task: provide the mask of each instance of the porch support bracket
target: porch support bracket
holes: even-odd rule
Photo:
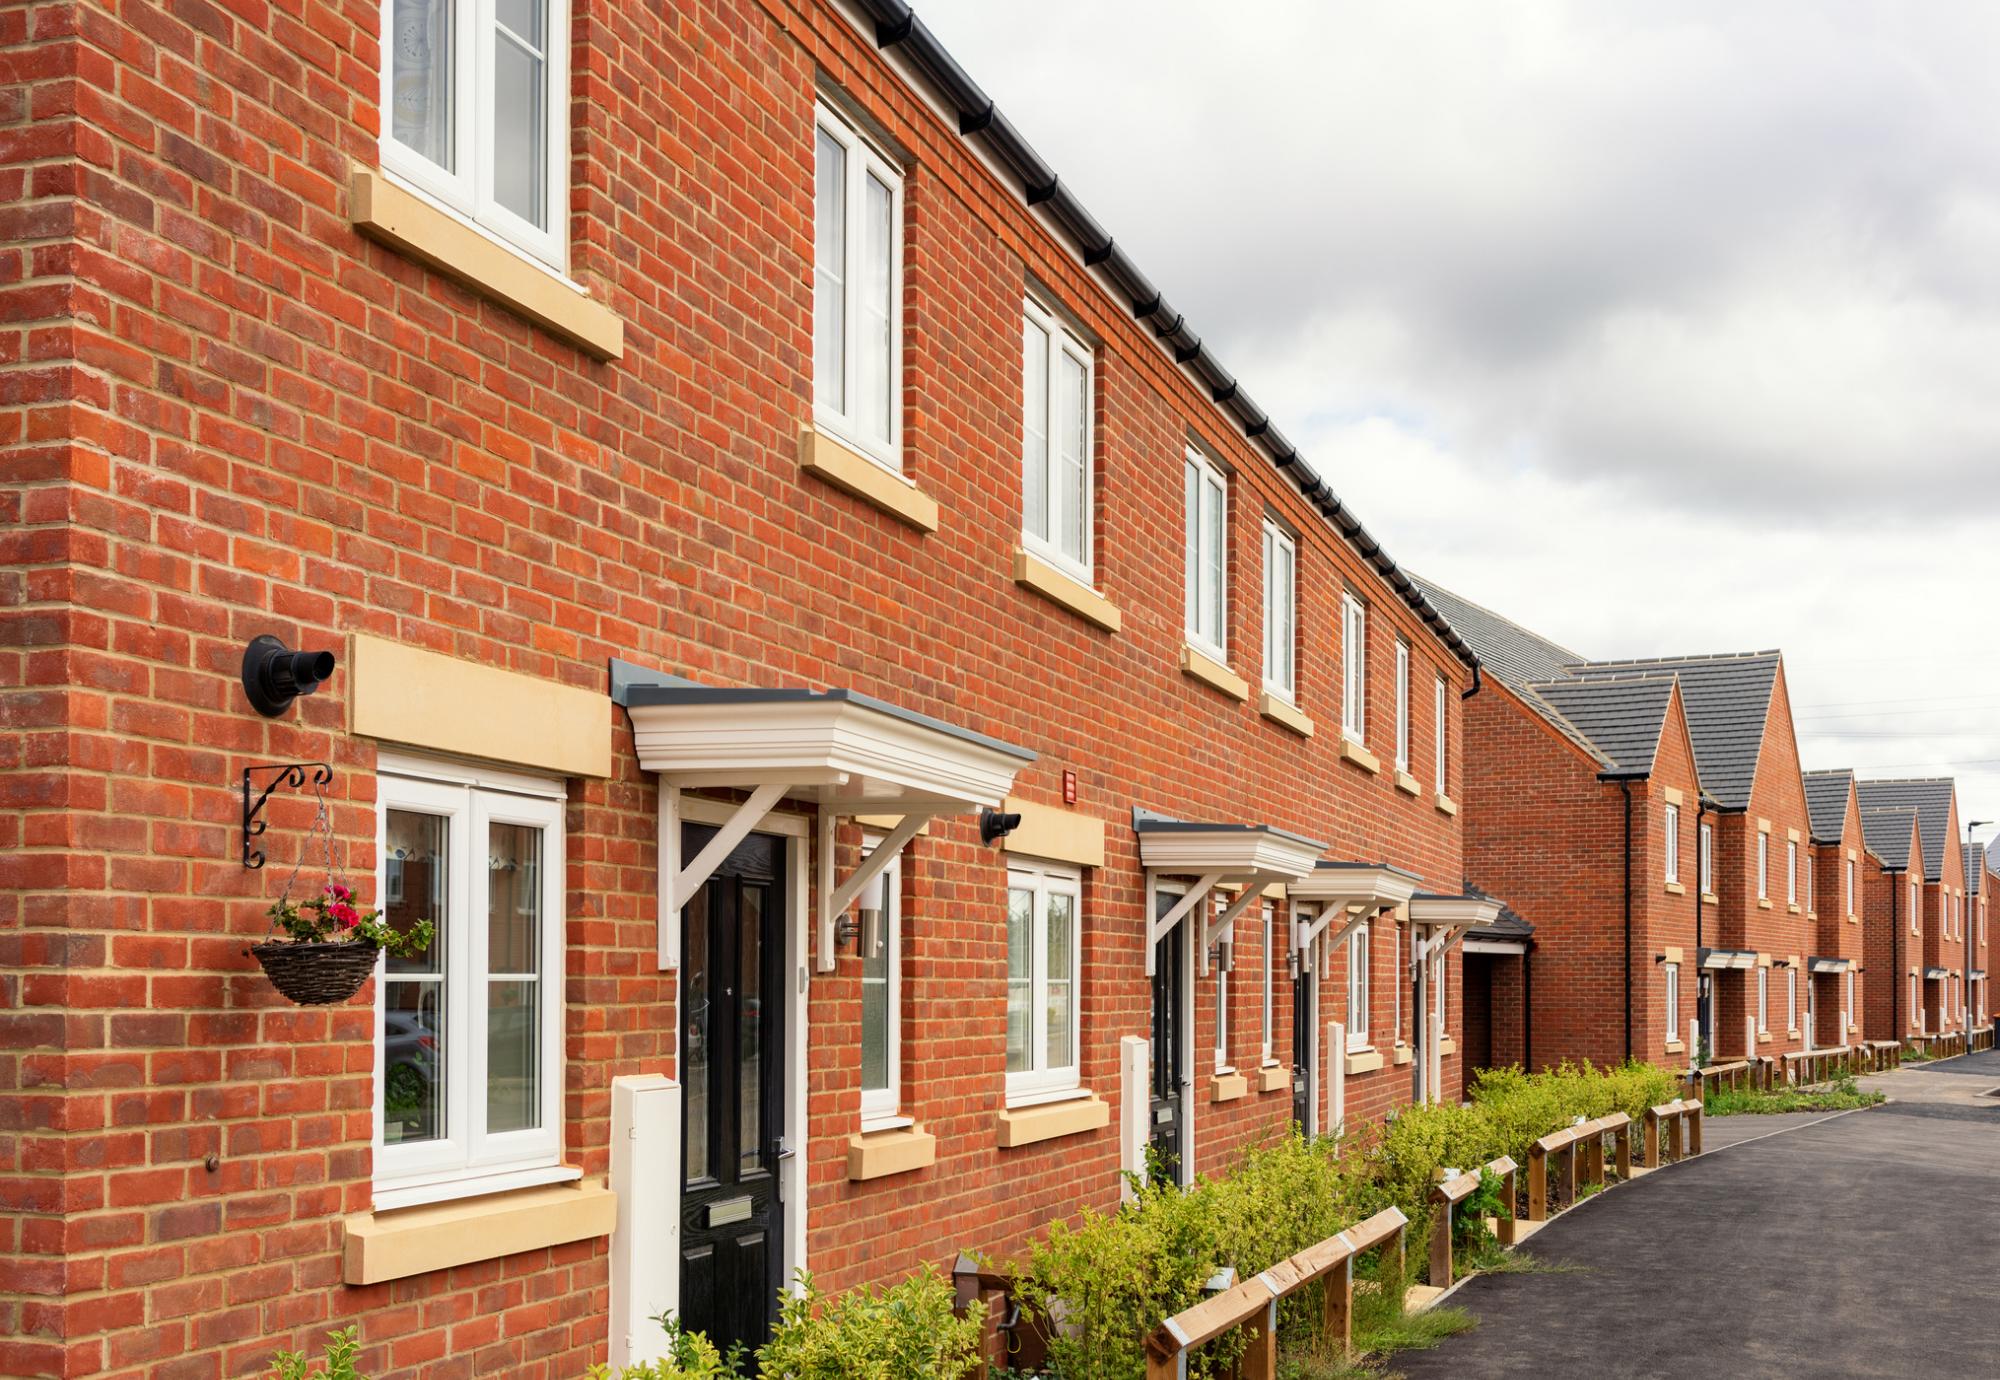
[[[1155,972],[1155,954],[1158,943],[1188,914],[1209,895],[1225,874],[1217,872],[1204,875],[1196,885],[1188,890],[1165,915],[1148,922],[1148,942],[1146,947],[1144,964],[1146,975],[1151,978]]]
[[[1236,919],[1260,897],[1271,883],[1267,879],[1249,882],[1214,923],[1204,929],[1198,955],[1198,975],[1206,977],[1209,969],[1208,956],[1210,948],[1221,939],[1231,936]],[[1233,958],[1227,968],[1233,969]]]
[[[834,831],[838,816],[832,808],[824,807],[819,811],[816,892],[817,914],[817,972],[833,972],[836,965],[836,924],[866,887],[874,881],[936,814],[944,810],[919,810],[903,815],[893,829],[865,854],[851,874],[836,885],[834,879]]]
[[[791,786],[785,782],[769,782],[757,785],[698,854],[683,867],[681,863],[680,786],[663,780],[658,843],[662,881],[658,925],[658,967],[663,971],[678,969],[680,960],[680,914],[686,905],[748,834],[770,813]]]

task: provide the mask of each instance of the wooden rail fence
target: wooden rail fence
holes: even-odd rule
[[[1453,1228],[1457,1205],[1487,1181],[1497,1179],[1500,1186],[1501,1206],[1495,1217],[1496,1235],[1502,1244],[1513,1244],[1515,1237],[1516,1185],[1517,1166],[1511,1157],[1503,1156],[1480,1168],[1460,1173],[1435,1185],[1430,1194],[1434,1209],[1431,1231],[1429,1284],[1440,1291],[1452,1286],[1454,1272],[1453,1249]]]
[[[1644,1155],[1646,1169],[1656,1169],[1669,1159],[1674,1161],[1702,1153],[1703,1135],[1703,1103],[1693,1099],[1680,1099],[1648,1108],[1644,1115]]]

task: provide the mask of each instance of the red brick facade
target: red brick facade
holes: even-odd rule
[[[1851,1005],[1847,993],[1848,976],[1840,972],[1813,976],[1814,1042],[1818,1048],[1850,1045],[1862,1038],[1863,1013],[1870,998],[1870,976],[1887,971],[1887,963],[1875,969],[1866,952],[1864,918],[1866,907],[1868,862],[1856,790],[1849,779],[1839,835],[1814,841],[1812,916],[1815,922],[1813,957],[1845,960],[1853,966]]]
[[[1276,825],[1459,891],[1458,821],[1388,770],[1394,639],[1413,649],[1413,762],[1431,760],[1433,674],[1456,717],[1467,668],[843,14],[815,0],[730,0],[662,13],[579,4],[572,28],[569,272],[624,323],[623,358],[601,363],[457,281],[355,234],[347,203],[351,164],[374,166],[381,126],[377,7],[58,4],[14,11],[7,26],[6,448],[0,938],[7,1008],[0,1115],[6,1263],[0,1298],[0,1370],[26,1376],[237,1376],[345,1321],[359,1322],[370,1375],[573,1377],[605,1353],[607,1246],[601,1237],[362,1287],[342,1283],[342,1216],[370,1211],[374,988],[334,1009],[285,1004],[245,955],[312,818],[296,795],[272,804],[268,873],[238,865],[238,772],[253,762],[332,763],[332,828],[348,870],[371,886],[378,744],[351,732],[347,672],[277,721],[250,713],[235,679],[243,642],[258,632],[340,650],[354,633],[600,694],[611,656],[714,684],[846,686],[1035,750],[1018,794],[1053,806],[1074,771],[1079,810],[1105,823],[1105,860],[1084,878],[1082,1082],[1115,1106],[1105,1129],[1001,1152],[993,1126],[1004,1101],[1005,866],[964,817],[938,821],[904,858],[904,1102],[938,1140],[934,1166],[853,1184],[844,1157],[857,1123],[859,984],[851,961],[811,979],[805,1264],[830,1288],[889,1278],[967,1247],[1005,1254],[1050,1220],[1118,1197],[1119,1038],[1147,1032],[1144,894],[1129,810]],[[812,108],[819,85],[837,90],[904,159],[903,469],[942,509],[927,535],[800,471],[800,432],[811,425]],[[655,964],[657,792],[609,698],[610,775],[566,780],[563,1158],[593,1177],[608,1169],[611,1078],[672,1069],[674,978]],[[1038,283],[1096,339],[1095,576],[1123,626],[1108,634],[1012,579],[1020,533],[1021,297]],[[1258,682],[1260,523],[1272,512],[1299,535],[1300,707],[1319,722],[1309,739],[1182,672],[1181,454],[1191,433],[1229,472],[1229,643],[1236,673]],[[1216,985],[1196,984],[1197,1167],[1211,1172],[1289,1119],[1288,1092],[1201,1101]],[[1341,590],[1369,602],[1371,771],[1340,756]],[[1259,946],[1250,920],[1238,926],[1232,1057],[1257,1065]],[[1407,1066],[1348,1079],[1349,1117],[1376,1118],[1411,1095]],[[1397,934],[1375,927],[1373,1029],[1391,1028]],[[1618,794],[1584,779],[1594,850]],[[1638,865],[1654,877],[1652,790],[1640,795]],[[1290,1062],[1290,985],[1278,981],[1273,1049]],[[1320,1020],[1341,1012],[1344,961],[1321,973]],[[1637,972],[1669,934],[1649,918]],[[1463,1010],[1451,960],[1448,1025]]]

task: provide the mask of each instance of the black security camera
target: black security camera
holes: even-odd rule
[[[980,820],[980,835],[983,843],[990,845],[1014,831],[1021,823],[1022,817],[1021,813],[1003,813],[989,808],[982,809]]]
[[[313,693],[335,672],[336,658],[331,651],[291,651],[278,637],[260,634],[247,645],[244,655],[241,676],[245,694],[252,706],[263,716],[276,717],[284,713],[299,695]]]

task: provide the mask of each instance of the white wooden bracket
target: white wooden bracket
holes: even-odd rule
[[[1148,921],[1148,938],[1144,960],[1145,973],[1149,977],[1154,976],[1157,945],[1182,919],[1209,895],[1225,874],[1211,873],[1201,878],[1197,884],[1186,892],[1167,914]],[[1154,889],[1149,880],[1148,895],[1150,912]]]
[[[1210,949],[1219,939],[1231,936],[1236,919],[1261,896],[1270,883],[1269,879],[1248,883],[1217,919],[1203,930],[1198,957],[1198,975],[1206,977],[1209,969],[1208,956]],[[1233,958],[1229,966],[1233,968]]]
[[[1332,935],[1327,946],[1329,952],[1339,949],[1359,926],[1375,919],[1392,907],[1378,906],[1364,906],[1357,912],[1349,912],[1345,904],[1335,903],[1325,907],[1319,916],[1310,921],[1294,921],[1294,930],[1297,946],[1301,951],[1310,952],[1313,943],[1337,916],[1345,918],[1339,929]]]
[[[836,965],[836,924],[866,887],[875,880],[937,812],[919,810],[903,816],[894,828],[863,856],[854,870],[843,882],[834,883],[834,840],[837,815],[834,809],[822,805],[818,817],[818,850],[815,872],[817,919],[817,972],[833,972]]]
[[[774,782],[757,785],[704,847],[685,867],[681,863],[681,793],[679,785],[662,780],[658,814],[659,898],[657,928],[657,958],[660,971],[677,970],[680,962],[681,911],[741,841],[763,820],[791,788],[790,783]]]

